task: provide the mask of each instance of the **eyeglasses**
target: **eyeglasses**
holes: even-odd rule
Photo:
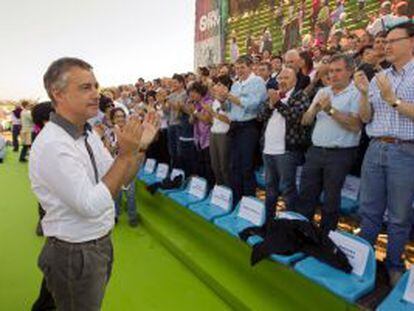
[[[392,44],[399,41],[406,39],[407,39],[411,38],[407,36],[406,37],[402,37],[393,39],[384,40],[383,42],[385,45]]]

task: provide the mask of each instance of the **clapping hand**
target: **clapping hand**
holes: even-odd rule
[[[381,96],[385,102],[389,105],[393,105],[397,99],[396,95],[392,89],[391,84],[387,76],[382,72],[381,72],[377,74],[376,75],[376,80]]]
[[[326,112],[328,112],[330,110],[331,106],[331,101],[329,95],[326,95],[322,97],[318,103],[320,109]]]
[[[143,129],[142,123],[139,118],[139,116],[133,115],[128,119],[126,125],[122,129],[115,125],[114,129],[117,139],[119,150],[119,156],[136,156],[139,151],[141,143],[141,140],[143,136]]]
[[[268,91],[269,103],[270,108],[274,108],[278,101],[280,101],[281,98],[280,93],[279,91],[273,89],[269,89]]]
[[[354,79],[355,85],[360,92],[365,95],[368,94],[369,85],[369,81],[367,77],[363,71],[357,71],[354,75]]]
[[[145,151],[152,142],[156,136],[160,128],[160,117],[158,113],[154,112],[150,112],[148,113],[147,113],[144,119],[141,128],[142,126],[142,131],[140,145],[140,149]]]

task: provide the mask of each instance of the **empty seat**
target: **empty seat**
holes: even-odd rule
[[[404,299],[404,295],[407,287],[410,274],[410,271],[407,271],[401,278],[397,284],[391,292],[386,298],[380,305],[377,309],[377,311],[403,311],[414,310],[414,304]]]
[[[285,256],[287,255],[282,255],[272,254],[270,258],[275,261],[281,263],[285,265],[290,265],[304,258],[306,254],[300,253],[296,253],[291,255]],[[286,219],[290,219],[308,221],[308,219],[302,215],[294,212],[285,211],[287,212],[282,212],[278,213],[277,218]],[[247,243],[252,246],[263,241],[263,238],[257,235],[255,235],[248,238]]]
[[[232,235],[239,237],[238,233],[249,227],[256,226],[260,226],[264,224],[265,218],[265,212],[264,203],[258,199],[254,197],[243,197],[236,207],[235,211],[230,214],[225,216],[219,217],[213,220],[214,224],[228,232]]]
[[[189,205],[189,208],[197,214],[209,221],[211,221],[215,218],[228,214],[231,210],[232,204],[232,190],[226,187],[216,185],[213,189],[210,196],[206,199],[198,203],[192,204]]]
[[[374,251],[371,245],[363,239],[345,232],[334,231],[336,232],[331,232],[330,236],[334,241],[347,256],[353,269],[352,273],[346,273],[330,266],[313,257],[308,257],[300,261],[294,266],[295,270],[317,283],[325,287],[332,292],[352,303],[360,298],[374,289],[375,282],[376,264]]]
[[[183,206],[188,207],[190,204],[202,201],[205,197],[207,192],[207,182],[204,178],[198,177],[191,177],[191,178],[186,188],[182,190],[172,192],[168,194],[170,198],[178,203]]]
[[[153,184],[157,182],[161,182],[163,180],[168,176],[169,168],[168,164],[164,163],[159,163],[155,172],[156,173],[151,174],[147,174],[143,176],[142,175],[141,181],[142,181],[148,185],[149,185]]]
[[[153,174],[155,170],[157,161],[154,159],[149,158],[146,161],[143,168],[140,169],[137,176],[138,179],[141,180],[146,176]]]
[[[358,197],[359,199],[360,178],[354,176],[348,175],[345,180],[344,185],[341,192],[341,202],[340,211],[342,215],[349,215],[354,213],[358,211],[359,206]]]

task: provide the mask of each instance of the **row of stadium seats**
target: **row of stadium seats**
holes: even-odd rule
[[[345,273],[326,264],[313,257],[300,253],[287,256],[273,254],[270,259],[292,268],[309,279],[319,284],[335,294],[350,302],[354,303],[363,296],[373,291],[375,284],[376,263],[374,249],[370,244],[361,238],[342,231],[334,231],[330,236],[334,241],[347,255],[353,270],[350,274]],[[265,207],[262,201],[254,197],[243,197],[232,212],[232,190],[226,187],[216,185],[208,195],[207,190],[207,182],[203,177],[191,176],[185,185],[177,189],[161,191],[172,200],[233,236],[238,238],[241,231],[248,227],[264,225],[265,217]],[[161,181],[169,176],[171,180],[180,175],[185,178],[183,170],[173,169],[169,175],[169,165],[162,163],[157,165],[155,159],[148,159],[136,178],[148,185]],[[414,308],[414,305],[402,299],[408,280],[408,271],[392,292],[377,310],[406,310]],[[308,221],[303,216],[293,212],[280,212],[276,217]],[[258,236],[251,236],[246,242],[251,246],[261,242],[262,238]]]

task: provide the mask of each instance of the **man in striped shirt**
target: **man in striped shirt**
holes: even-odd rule
[[[364,75],[360,72],[355,73],[355,81],[362,94],[360,105],[360,116],[363,122],[367,123],[366,130],[372,140],[365,156],[361,176],[360,212],[361,218],[361,236],[374,244],[380,231],[386,209],[388,209],[388,226],[387,267],[389,272],[391,285],[395,285],[404,270],[404,266],[401,256],[409,237],[412,217],[412,206],[414,199],[414,82],[414,59],[412,53],[414,49],[414,23],[408,22],[396,26],[389,31],[385,40],[387,62],[393,63],[391,67],[380,73],[369,83]]]

